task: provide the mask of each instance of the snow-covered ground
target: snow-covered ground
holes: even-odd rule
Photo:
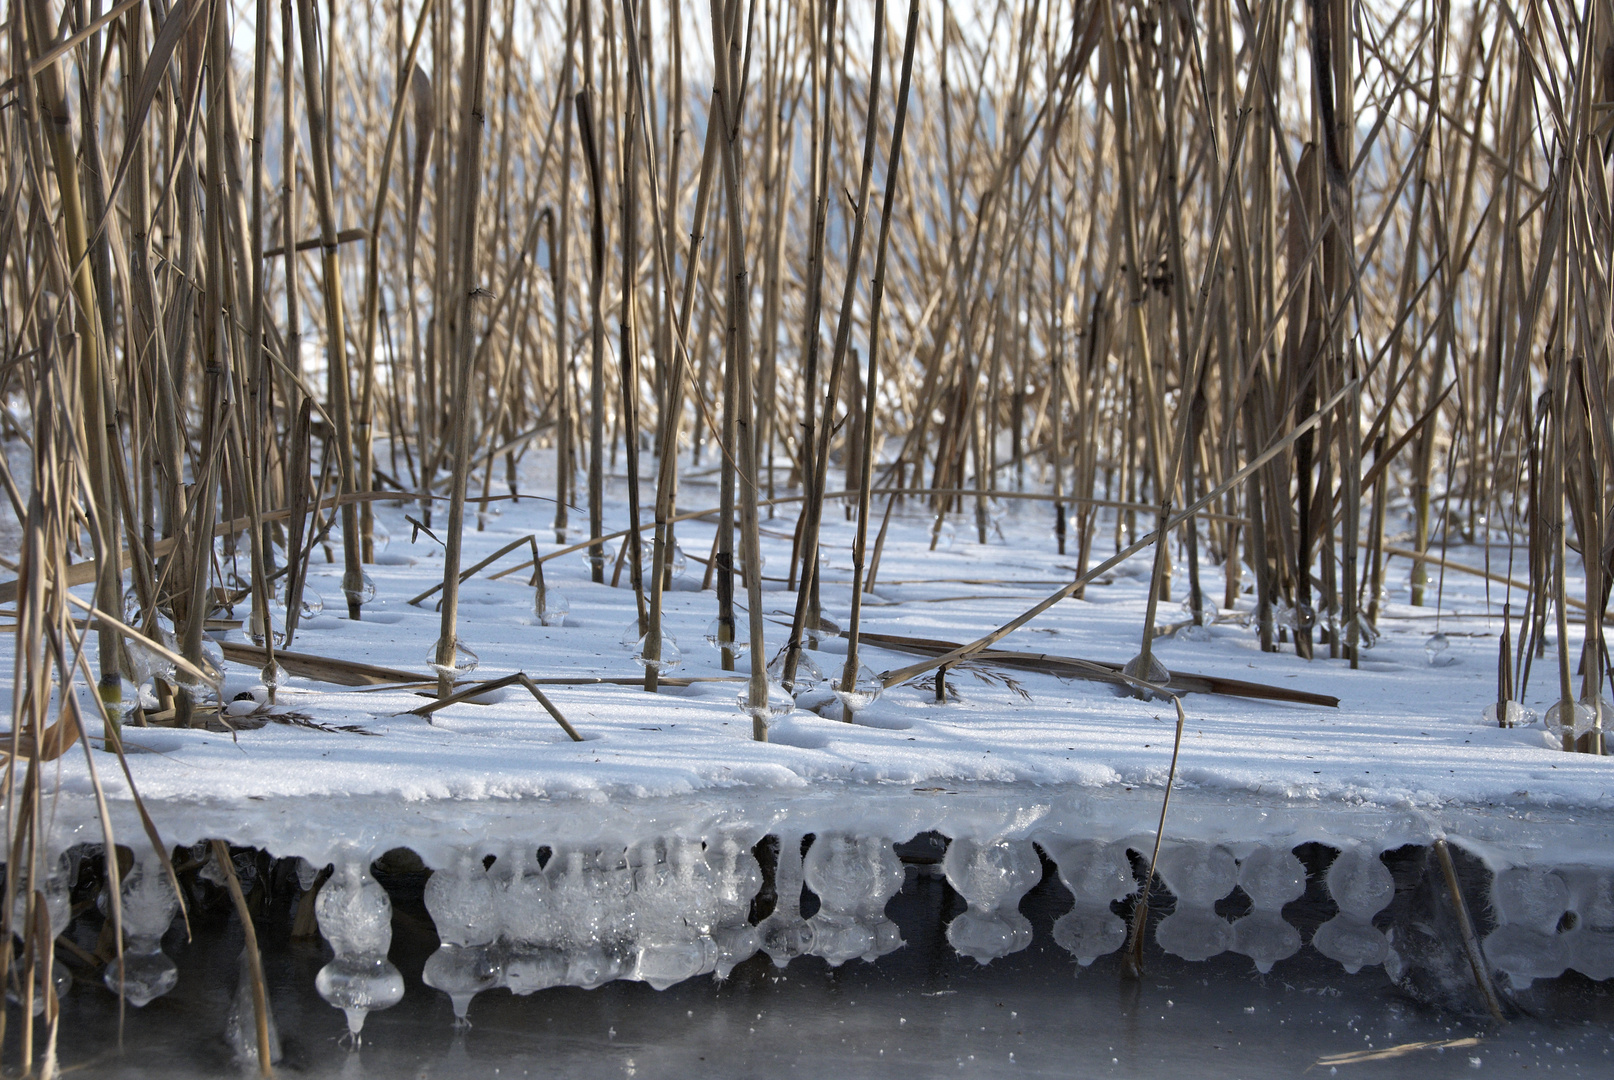
[[[1174,714],[1169,704],[1121,696],[1107,684],[986,666],[949,673],[959,700],[937,705],[932,687],[894,686],[848,724],[803,710],[773,720],[768,744],[754,742],[734,682],[707,681],[650,694],[631,684],[549,685],[547,694],[586,740],[575,744],[519,685],[421,718],[410,712],[427,703],[417,688],[357,690],[295,677],[279,691],[277,709],[321,726],[279,722],[233,735],[198,730],[128,729],[129,767],[143,797],[159,802],[375,797],[403,804],[434,799],[667,797],[716,790],[799,794],[822,784],[1036,784],[1098,792],[1162,788],[1171,756]],[[1155,649],[1168,668],[1336,696],[1338,708],[1191,693],[1177,777],[1180,789],[1273,802],[1418,808],[1506,805],[1520,809],[1608,810],[1614,803],[1608,760],[1561,752],[1542,725],[1502,730],[1481,719],[1494,694],[1502,586],[1448,572],[1439,606],[1408,606],[1408,561],[1389,564],[1382,637],[1353,672],[1345,661],[1260,653],[1254,628],[1229,612],[1200,639],[1166,638]],[[1047,503],[1008,503],[988,544],[977,544],[971,514],[932,552],[922,507],[897,510],[862,626],[868,632],[967,642],[995,628],[1070,581],[1075,558],[1056,554]],[[527,557],[525,544],[462,586],[459,637],[481,657],[475,680],[521,671],[535,678],[638,677],[643,671],[620,641],[635,612],[631,590],[590,583],[582,552],[547,562],[546,580],[571,602],[564,626],[540,625],[525,571],[490,579]],[[316,550],[310,584],[326,598],[325,611],[300,625],[293,650],[419,672],[423,680],[440,624],[431,602],[412,608],[405,600],[441,579],[442,548],[403,519],[417,510],[380,504],[376,514],[391,538],[369,570],[378,592],[356,624],[341,614],[340,569]],[[998,648],[1119,663],[1137,653],[1150,560],[1145,552],[1002,640]],[[704,640],[717,608],[712,591],[698,591],[715,526],[693,520],[678,527],[688,566],[666,597],[666,625],[683,653],[673,677],[721,678],[718,652]],[[495,503],[484,530],[466,532],[465,566],[515,539],[536,533],[541,551],[555,550],[551,502]],[[765,523],[763,612],[770,657],[783,645],[795,596],[783,587],[794,506]],[[824,608],[838,624],[848,619],[851,524],[832,506],[825,529]],[[1557,694],[1552,649],[1535,666],[1527,703],[1542,712]],[[90,785],[84,757],[74,752],[59,763],[61,790],[84,794]],[[918,657],[864,645],[861,659],[876,672],[904,667]],[[226,699],[258,682],[253,665],[229,664]],[[826,672],[839,674],[845,640],[829,640],[813,657]],[[716,504],[714,489],[686,482],[681,501],[686,509]],[[0,639],[0,700],[9,700],[12,639]],[[111,758],[102,756],[99,779],[112,795],[128,791]],[[1220,569],[1201,568],[1207,597],[1222,597]],[[1478,566],[1486,553],[1453,547],[1446,558]],[[1450,645],[1432,661],[1425,643],[1438,628]],[[1104,526],[1097,557],[1110,554],[1114,527]],[[615,504],[607,527],[625,525],[625,509]],[[1162,610],[1162,624],[1182,619],[1174,604]],[[1179,565],[1173,595],[1187,594]]]

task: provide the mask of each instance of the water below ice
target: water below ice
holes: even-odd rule
[[[799,957],[783,970],[761,953],[738,965],[727,980],[689,979],[660,992],[641,982],[615,981],[593,990],[558,985],[522,998],[500,989],[477,996],[473,1028],[454,1028],[448,997],[421,984],[421,972],[440,943],[429,915],[425,872],[380,873],[394,906],[391,953],[408,990],[397,1007],[371,1015],[359,1050],[348,1047],[342,1017],[311,993],[315,973],[330,953],[318,943],[290,941],[291,904],[272,905],[260,931],[286,1075],[341,1078],[542,1076],[659,1078],[779,1076],[807,1069],[851,1078],[895,1075],[1205,1077],[1330,1075],[1451,1077],[1545,1071],[1604,1077],[1614,1068],[1614,988],[1571,975],[1530,989],[1530,1011],[1497,1030],[1484,1020],[1415,1002],[1375,972],[1345,977],[1336,963],[1306,948],[1264,976],[1234,952],[1193,963],[1149,945],[1142,981],[1124,982],[1116,952],[1080,968],[1051,934],[1073,899],[1050,864],[1018,908],[1033,929],[1030,946],[984,966],[954,949],[946,928],[968,909],[937,863],[909,864],[885,912],[906,945],[871,962],[831,966],[821,957]],[[222,1027],[198,1019],[225,1016],[239,992],[240,928],[224,910],[197,910],[192,944],[176,928],[164,942],[181,966],[179,984],[125,1025],[123,1053],[117,1051],[117,1008],[113,995],[75,993],[64,1000],[62,1064],[84,1077],[129,1080],[251,1075],[232,1055]],[[1315,881],[1284,913],[1310,930],[1330,911],[1321,882]],[[875,873],[885,859],[853,842],[836,856]],[[1385,1058],[1336,1061],[1412,1043],[1445,1044]]]

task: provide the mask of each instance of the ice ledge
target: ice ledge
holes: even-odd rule
[[[793,789],[743,787],[646,798],[596,788],[575,796],[515,798],[405,798],[387,795],[178,799],[146,799],[146,807],[165,843],[176,846],[216,838],[323,865],[341,854],[410,847],[432,866],[445,865],[468,844],[490,851],[525,846],[631,845],[651,836],[699,839],[722,835],[753,841],[769,834],[839,833],[902,840],[931,830],[953,839],[1118,842],[1146,851],[1158,826],[1162,790],[1157,787],[963,783],[918,785],[821,782]],[[1469,851],[1495,872],[1510,866],[1564,864],[1614,868],[1614,809],[1447,803],[1438,806],[1292,798],[1186,789],[1174,790],[1165,830],[1167,841],[1219,844],[1240,855],[1258,846],[1294,847],[1315,841],[1338,849],[1363,843],[1381,851],[1440,838]],[[95,799],[80,792],[47,796],[51,848],[103,841]],[[139,844],[142,829],[132,800],[111,797],[107,803],[117,842]]]

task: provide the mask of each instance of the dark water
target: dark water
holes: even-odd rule
[[[1081,968],[1051,940],[1050,925],[1071,903],[1051,869],[1021,905],[1036,931],[1030,948],[986,966],[958,955],[945,938],[945,926],[965,905],[932,866],[909,865],[905,886],[888,908],[907,945],[873,964],[853,961],[835,970],[811,956],[780,970],[759,953],[721,983],[701,977],[659,993],[643,983],[615,982],[593,991],[562,987],[519,998],[502,989],[479,995],[470,1008],[471,1028],[455,1030],[449,999],[420,982],[421,968],[439,942],[422,900],[425,873],[377,873],[395,904],[392,958],[407,979],[403,1003],[369,1017],[357,1051],[346,1045],[344,1018],[314,993],[314,975],[331,955],[323,943],[291,941],[291,897],[272,891],[260,928],[270,992],[284,1052],[277,1074],[292,1077],[827,1077],[944,1076],[1193,1077],[1569,1075],[1614,1078],[1614,987],[1571,975],[1536,986],[1509,1001],[1513,1019],[1497,1028],[1457,992],[1442,1008],[1392,985],[1381,968],[1350,976],[1309,948],[1258,976],[1247,958],[1228,954],[1195,964],[1164,954],[1150,942],[1143,980],[1123,980],[1118,953]],[[181,968],[177,988],[142,1009],[128,1009],[119,1049],[117,998],[86,976],[63,1001],[61,1063],[70,1076],[136,1078],[257,1075],[236,1062],[224,1037],[242,938],[228,904],[213,896],[194,910],[192,942],[176,927],[164,944]],[[1385,918],[1439,931],[1440,912],[1417,908],[1416,852],[1396,862],[1398,899]],[[1317,883],[1283,913],[1306,936],[1333,911]],[[1331,1063],[1325,1059],[1416,1043],[1470,1040],[1466,1045],[1405,1051],[1391,1058]],[[91,911],[71,931],[85,948],[93,947],[98,926]],[[15,1055],[17,1010],[11,1010],[10,1055]],[[1159,893],[1156,917],[1170,910],[1169,894]]]

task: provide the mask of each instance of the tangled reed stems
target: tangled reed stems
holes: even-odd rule
[[[714,0],[708,9],[640,0],[396,0],[360,5],[228,0],[10,0],[0,43],[0,479],[17,525],[15,697],[7,753],[8,867],[34,866],[40,769],[87,736],[75,686],[96,683],[114,748],[125,686],[157,668],[158,713],[201,724],[211,677],[203,629],[220,592],[289,602],[267,645],[291,645],[310,552],[339,537],[348,617],[363,621],[377,497],[409,502],[447,546],[437,666],[452,689],[460,537],[478,470],[486,498],[501,460],[512,496],[523,457],[553,457],[556,543],[587,542],[594,581],[606,580],[607,480],[622,454],[629,490],[630,580],[653,661],[678,514],[680,450],[716,453],[723,509],[713,564],[721,635],[736,636],[735,573],[759,611],[758,518],[780,482],[805,494],[787,577],[799,590],[784,673],[822,626],[817,549],[832,469],[856,495],[859,579],[877,490],[887,498],[863,587],[871,587],[893,505],[911,499],[935,521],[970,512],[982,543],[999,489],[1050,496],[1058,549],[1075,548],[1077,597],[1104,553],[1157,546],[1143,664],[1158,604],[1183,589],[1196,622],[1215,611],[1198,578],[1202,561],[1223,566],[1225,608],[1250,591],[1262,647],[1357,660],[1380,618],[1391,551],[1412,551],[1411,603],[1426,604],[1448,544],[1478,544],[1507,597],[1498,716],[1553,647],[1560,716],[1591,713],[1590,732],[1564,726],[1565,750],[1602,751],[1603,616],[1614,577],[1610,395],[1614,12],[1609,0],[1199,3],[1018,0],[910,9],[905,36],[862,7],[825,0]],[[12,911],[21,871],[7,875],[6,926],[35,960],[31,899]],[[750,619],[750,705],[765,738],[761,619]],[[89,634],[73,623],[70,563],[93,563]],[[249,581],[227,578],[220,555],[248,552]],[[655,478],[651,522],[640,522],[639,475]],[[1581,655],[1568,648],[1572,606],[1585,620]],[[879,236],[872,284],[862,250],[867,227]],[[582,472],[588,533],[571,527]],[[20,963],[9,931],[0,967]],[[637,533],[653,529],[647,568]]]

